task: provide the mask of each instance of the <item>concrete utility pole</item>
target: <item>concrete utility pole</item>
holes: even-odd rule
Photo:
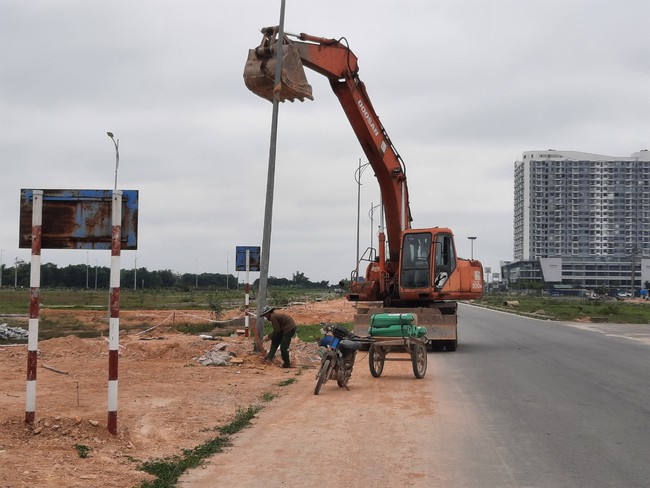
[[[2,286],[2,276],[4,268],[3,262],[2,259],[2,254],[4,253],[4,249],[0,249],[0,289]]]
[[[282,41],[284,33],[285,0],[282,0],[276,50],[275,82],[273,100],[272,122],[270,144],[268,168],[262,246],[261,252],[260,275],[256,327],[259,338],[263,337],[263,320],[259,313],[266,304],[268,281],[273,207],[274,184],[276,153],[278,120],[280,97],[282,58]]]

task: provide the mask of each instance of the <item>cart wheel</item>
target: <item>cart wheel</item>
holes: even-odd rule
[[[416,378],[421,380],[425,375],[427,367],[427,356],[426,347],[422,344],[416,343],[414,346],[411,354],[412,358],[413,371]]]
[[[321,389],[322,385],[326,382],[328,373],[329,373],[329,368],[331,360],[327,359],[323,361],[320,369],[318,373],[317,382],[314,391],[314,395],[318,395]]]
[[[375,346],[371,344],[369,351],[369,367],[372,377],[380,377],[383,371],[384,365],[384,353],[376,351]]]

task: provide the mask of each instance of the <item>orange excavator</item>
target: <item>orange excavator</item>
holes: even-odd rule
[[[415,313],[421,326],[427,326],[426,337],[431,348],[453,350],[457,348],[457,301],[480,298],[483,293],[483,269],[480,261],[457,258],[452,230],[442,227],[413,229],[405,165],[376,114],[363,82],[359,78],[358,60],[343,37],[339,40],[312,36],[304,33],[299,35],[283,33],[280,40],[278,27],[262,28],[263,37],[259,47],[250,50],[244,71],[244,83],[254,93],[270,101],[276,96],[282,102],[308,99],[313,100],[311,87],[307,82],[303,65],[327,77],[378,180],[385,217],[385,231],[379,233],[378,256],[370,260],[362,280],[353,273],[347,299],[358,302],[355,324],[367,324],[374,313]],[[282,48],[281,72],[282,83],[275,85],[276,52]]]

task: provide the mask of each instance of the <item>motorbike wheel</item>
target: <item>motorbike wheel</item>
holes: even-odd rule
[[[425,375],[427,367],[427,356],[426,347],[422,344],[414,344],[411,356],[412,356],[412,360],[413,370],[414,374],[417,379],[422,379]]]
[[[375,350],[375,346],[371,345],[369,352],[369,367],[372,377],[380,377],[383,371],[384,365],[384,355],[381,353]]]
[[[327,377],[329,370],[331,359],[328,358],[323,361],[320,369],[317,376],[317,382],[314,391],[314,395],[318,395],[320,391],[323,384],[327,381]]]
[[[340,374],[341,378],[337,378],[337,382],[338,386],[342,388],[346,388],[351,376],[356,354],[356,350],[351,356],[346,358],[341,362],[339,367],[341,368]]]

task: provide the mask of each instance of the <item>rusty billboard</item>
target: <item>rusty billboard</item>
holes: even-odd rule
[[[111,250],[112,224],[111,219],[113,190],[43,190],[42,249],[98,249]],[[122,203],[121,250],[137,250],[138,204],[138,190],[123,190]],[[20,215],[19,248],[31,248],[33,190],[22,188],[20,198]]]

